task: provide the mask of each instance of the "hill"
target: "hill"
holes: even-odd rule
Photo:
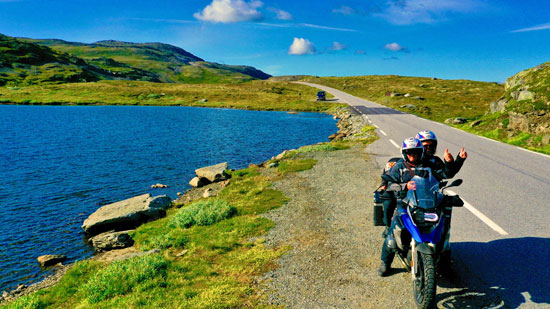
[[[240,82],[257,79],[266,79],[271,76],[250,66],[227,65],[209,62],[188,52],[181,48],[167,44],[159,43],[132,43],[116,41],[101,41],[89,44],[52,39],[43,40],[23,38],[14,38],[0,34],[0,84],[28,85],[46,83],[80,82],[115,79],[175,83],[225,83]]]
[[[97,66],[114,74],[136,80],[141,75],[141,80],[148,81],[196,83],[238,82],[256,79],[266,79],[271,76],[250,66],[225,65],[206,61],[188,52],[181,48],[167,44],[159,43],[133,43],[109,40],[88,44],[51,39],[49,40],[21,39],[26,41],[49,47],[56,51],[71,54],[83,59],[88,63]]]
[[[88,64],[83,60],[75,56],[66,53],[55,51],[48,47],[26,42],[0,34],[0,86],[9,82],[17,84],[36,84],[46,82],[71,82],[94,81],[101,79],[111,79],[113,76],[101,68]]]

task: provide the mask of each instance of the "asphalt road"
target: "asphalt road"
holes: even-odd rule
[[[467,202],[467,207],[454,209],[451,238],[454,258],[465,288],[472,290],[470,297],[498,297],[504,307],[550,307],[550,214],[548,206],[550,202],[550,156],[537,153],[468,133],[446,125],[394,110],[329,87],[308,83],[301,83],[329,92],[342,102],[348,103],[369,122],[375,125],[380,139],[366,149],[381,167],[390,157],[399,156],[401,141],[423,129],[433,130],[438,138],[438,154],[441,158],[446,147],[456,157],[461,147],[465,147],[468,157],[462,169],[455,178],[461,178],[465,182],[460,186],[452,189]]]

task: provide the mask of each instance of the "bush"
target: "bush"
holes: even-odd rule
[[[211,199],[209,200],[196,202],[189,206],[182,209],[172,218],[171,223],[172,227],[187,228],[196,225],[202,226],[207,225],[211,225],[236,214],[236,209],[228,204],[225,200],[217,199]]]
[[[158,255],[147,255],[149,256],[139,257],[124,261],[118,261],[113,263],[94,274],[81,289],[82,292],[90,303],[97,303],[103,300],[111,298],[118,295],[123,295],[130,292],[139,285],[148,281],[165,281],[168,264],[168,262]]]

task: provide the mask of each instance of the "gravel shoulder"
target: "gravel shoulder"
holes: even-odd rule
[[[372,209],[372,193],[379,184],[380,168],[365,150],[364,145],[345,150],[307,154],[319,162],[313,169],[287,176],[274,184],[275,188],[284,192],[291,200],[288,204],[265,215],[277,224],[266,236],[266,242],[273,246],[291,246],[291,250],[279,260],[280,267],[264,275],[260,281],[267,304],[287,306],[291,308],[415,308],[410,274],[395,259],[390,277],[381,278],[377,275],[383,228],[373,226]],[[464,288],[460,288],[460,283],[441,277],[438,283],[438,307],[452,308],[464,306],[484,307],[491,304],[491,300],[484,299]]]

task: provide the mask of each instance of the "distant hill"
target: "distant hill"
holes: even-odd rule
[[[113,78],[109,73],[98,67],[89,64],[77,57],[69,54],[55,51],[48,47],[26,42],[0,34],[0,85],[10,82],[30,84],[35,84],[43,82],[71,82],[92,81]]]
[[[491,112],[496,113],[500,112],[507,116],[507,128],[534,134],[550,134],[550,61],[532,68],[522,71],[507,79],[505,85],[505,94],[499,99],[491,104]]]
[[[104,79],[120,79],[175,83],[218,83],[239,82],[256,79],[268,79],[269,75],[253,67],[245,66],[227,65],[209,62],[188,52],[181,48],[167,44],[159,43],[132,43],[108,40],[89,44],[52,39],[41,39],[14,38],[0,34],[0,85],[8,83],[23,84],[34,84],[46,82],[75,82],[94,81]]]

